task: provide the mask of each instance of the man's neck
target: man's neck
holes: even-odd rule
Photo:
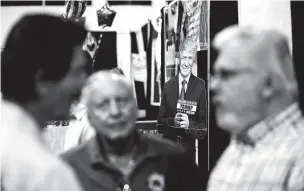
[[[114,155],[118,157],[129,156],[127,155],[132,155],[134,154],[137,147],[136,144],[135,137],[135,133],[134,133],[129,136],[125,138],[118,140],[110,140],[102,136],[100,140],[105,150],[108,155]]]
[[[182,73],[180,73],[180,76],[183,77],[181,78],[185,80],[192,74],[188,74],[187,76],[182,75]]]
[[[263,106],[264,107],[260,108],[259,117],[258,117],[251,123],[246,126],[243,131],[236,134],[233,136],[240,137],[244,135],[244,134],[246,135],[249,130],[253,127],[260,122],[265,120],[270,117],[274,117],[278,115],[285,110],[293,103],[296,101],[291,99],[289,101],[288,98],[287,98],[285,99],[277,99],[273,100],[270,102],[262,104]]]
[[[270,116],[275,116],[282,112],[283,111],[293,103],[294,103],[294,100],[286,98],[286,99],[275,100],[271,103],[269,103],[269,107],[265,108],[266,117],[265,118],[269,117]]]

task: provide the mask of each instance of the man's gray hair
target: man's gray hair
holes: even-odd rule
[[[180,47],[180,51],[187,50],[191,50],[196,51],[197,47],[196,42],[194,39],[188,38],[186,38],[181,42]]]
[[[254,51],[259,54],[255,54],[253,52],[254,59],[260,59],[264,66],[260,66],[262,70],[266,69],[266,72],[271,73],[276,76],[280,78],[282,85],[290,94],[290,96],[298,96],[298,90],[297,83],[295,75],[294,66],[288,44],[287,38],[282,34],[276,30],[270,29],[261,29],[257,27],[249,26],[241,27],[234,25],[224,29],[216,35],[213,41],[213,47],[220,52],[225,49],[226,45],[232,42],[238,42],[244,47],[252,45],[261,51]],[[270,58],[271,56],[274,58],[274,62],[265,62],[264,58]]]
[[[92,74],[87,80],[83,88],[82,89],[81,98],[81,102],[84,102],[82,103],[87,104],[89,100],[92,95],[92,90],[96,89],[100,89],[100,84],[110,78],[114,80],[116,80],[120,81],[130,88],[132,88],[132,86],[131,84],[124,75],[118,74],[110,70],[102,70],[104,71],[99,71]]]

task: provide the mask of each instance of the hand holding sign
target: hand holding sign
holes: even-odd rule
[[[174,121],[175,125],[175,127],[183,128],[184,129],[188,129],[189,125],[189,120],[188,115],[195,115],[196,110],[197,106],[197,102],[185,100],[178,100],[177,107],[177,112],[178,112],[175,117]]]
[[[174,126],[176,127],[180,127],[180,125],[181,117],[182,117],[181,113],[177,113],[175,116],[174,121]]]
[[[189,119],[187,114],[185,114],[181,113],[180,122],[180,127],[186,129],[188,129],[189,125]]]
[[[175,115],[174,122],[174,127],[179,128],[188,129],[189,125],[189,119],[187,114],[182,113],[178,113]]]

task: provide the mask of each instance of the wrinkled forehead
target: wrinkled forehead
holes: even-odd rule
[[[120,78],[116,79],[110,78],[106,78],[101,81],[93,82],[90,87],[91,91],[90,95],[91,99],[96,100],[102,98],[108,99],[113,98],[118,96],[121,97],[132,98],[133,94],[132,88],[128,83],[121,79]]]
[[[121,93],[122,94],[131,94],[133,93],[131,84],[124,76],[108,71],[102,71],[94,73],[90,76],[82,90],[82,98],[88,101],[92,99],[94,97],[101,97],[113,95]]]

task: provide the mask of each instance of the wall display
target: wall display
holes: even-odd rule
[[[186,29],[184,31],[186,32],[185,37],[185,38],[189,38],[193,39],[198,42],[197,48],[198,52],[200,50],[206,50],[208,46],[208,20],[209,4],[209,0],[198,0],[192,1],[188,0],[186,1],[182,1],[183,6],[185,10],[186,14],[184,14],[183,21],[182,21],[184,24]]]
[[[148,79],[152,77],[149,73],[152,63],[153,65],[152,58],[152,37],[154,29],[150,21],[136,31],[131,32],[132,52],[132,78],[134,82],[134,85],[138,107],[140,111],[140,119],[146,118],[146,113],[150,105],[150,93],[148,96],[148,92],[150,91],[152,79]]]
[[[178,74],[178,65],[177,61],[178,55],[179,43],[179,39],[176,37],[179,36],[178,27],[178,19],[180,4],[182,2],[176,1],[174,1],[163,9],[163,16],[164,36],[163,38],[164,42],[165,70],[164,69],[165,82],[166,82],[171,78]]]
[[[151,89],[150,104],[153,106],[160,106],[161,90],[161,32],[162,20],[160,15],[158,18],[151,22],[154,30],[153,29],[152,40],[152,50],[151,71]]]
[[[199,50],[207,50],[208,48],[208,25],[209,27],[208,20],[208,16],[210,9],[209,10],[210,6],[209,0],[206,0],[202,1],[201,7],[199,31],[199,40],[198,38],[199,44]]]
[[[86,10],[87,6],[87,1],[85,0],[78,0],[80,1],[72,0],[67,0],[66,2],[65,9],[65,13],[62,13],[60,17],[64,20],[72,21],[80,24],[83,25],[85,21],[85,18],[83,17],[82,16]]]
[[[163,37],[164,45],[164,51],[163,55],[165,59],[164,60],[165,67],[164,74],[164,82],[166,82],[178,73],[179,57],[179,52],[180,44],[184,39],[188,38],[192,39],[197,42],[197,50],[207,50],[208,46],[208,20],[209,4],[209,0],[198,0],[192,1],[188,0],[182,1],[176,0],[164,7],[162,14],[163,23],[164,31]],[[192,72],[195,76],[197,73],[197,66],[195,65]]]
[[[98,20],[98,26],[104,25],[107,26],[112,26],[112,24],[116,15],[116,11],[113,10],[107,2],[104,6],[103,6],[98,10],[96,12]]]

